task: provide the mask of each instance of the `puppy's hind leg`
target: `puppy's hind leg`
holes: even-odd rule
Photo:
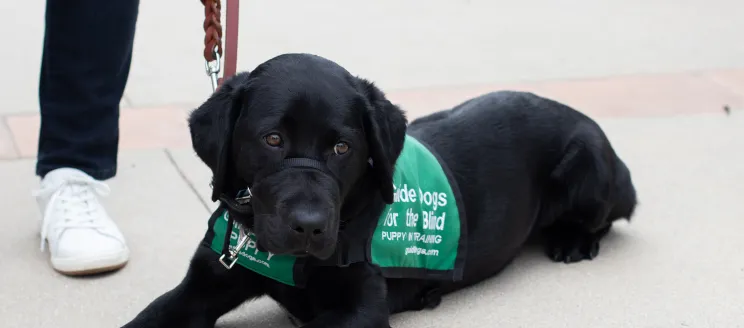
[[[594,259],[599,254],[599,242],[609,232],[612,223],[608,216],[613,206],[611,201],[614,187],[614,171],[613,163],[615,156],[607,140],[598,128],[593,126],[583,126],[571,139],[565,150],[563,158],[551,173],[551,184],[548,198],[551,204],[550,215],[554,215],[554,221],[542,230],[547,254],[553,261],[568,263]]]

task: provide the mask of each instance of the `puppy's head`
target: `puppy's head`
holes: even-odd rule
[[[249,187],[253,196],[251,202],[254,212],[253,222],[242,222],[254,230],[259,247],[276,254],[311,255],[325,260],[334,253],[341,219],[341,210],[351,193],[360,194],[355,188],[372,185],[374,189],[364,192],[370,199],[376,197],[392,204],[393,197],[392,180],[395,163],[403,147],[407,121],[403,112],[387,100],[382,92],[370,82],[353,76],[339,65],[321,57],[304,54],[286,54],[274,58],[260,65],[252,72],[239,74],[229,79],[202,105],[191,114],[189,123],[194,151],[213,172],[213,202],[223,194],[233,197],[239,190]]]

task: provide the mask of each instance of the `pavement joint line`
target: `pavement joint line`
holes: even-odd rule
[[[738,67],[711,67],[713,68],[683,70],[677,71],[668,71],[634,72],[608,75],[584,76],[557,78],[535,79],[523,79],[504,81],[496,81],[481,83],[470,83],[439,85],[426,85],[398,88],[385,89],[385,94],[394,94],[428,90],[434,92],[444,89],[465,89],[489,86],[520,84],[531,84],[538,85],[560,83],[600,81],[609,81],[617,79],[630,78],[648,78],[670,76],[676,76],[686,75],[712,82],[739,96],[744,96],[744,92],[738,90],[709,76],[719,71],[738,70],[742,68]],[[171,108],[175,110],[190,110],[197,107],[202,103],[188,102],[179,102],[156,104],[148,104],[150,103],[139,104],[135,103],[129,95],[125,94],[122,97],[121,110],[137,110],[155,108]],[[7,117],[21,117],[36,116],[40,115],[39,110],[33,112],[25,111],[3,113],[2,116]]]
[[[129,96],[125,93],[122,97],[122,100],[120,105],[121,109],[134,107],[132,102]]]
[[[7,117],[5,116],[0,116],[0,124],[2,124],[2,128],[6,128],[5,129],[8,133],[8,138],[12,146],[13,151],[14,153],[11,158],[4,159],[7,160],[16,160],[21,158],[21,150],[20,150],[16,139],[7,121]]]
[[[170,150],[166,148],[164,151],[165,155],[176,170],[180,177],[184,180],[191,190],[192,192],[207,211],[209,213],[213,212],[212,211],[209,206],[206,202],[201,196],[195,186],[187,177],[183,169],[179,166],[177,162],[173,156]]]
[[[726,83],[721,82],[720,80],[715,78],[710,74],[700,74],[699,77],[700,77],[736,95],[742,97],[744,97],[744,90],[737,89]]]
[[[37,111],[33,112],[23,111],[19,111],[21,112],[7,112],[0,115],[0,117],[6,118],[11,117],[26,117],[39,116],[41,112]]]
[[[688,75],[695,77],[700,77],[720,71],[735,70],[742,69],[739,67],[711,67],[713,68],[660,71],[645,71],[621,73],[605,75],[597,75],[547,78],[537,79],[519,79],[500,81],[482,82],[438,85],[424,85],[408,87],[388,89],[384,90],[386,94],[428,90],[436,91],[442,89],[463,89],[490,86],[522,84],[528,84],[537,85],[563,83],[609,81],[620,79],[633,78],[647,78],[664,77]]]
[[[165,109],[177,111],[181,110],[185,110],[190,111],[194,109],[200,105],[196,104],[187,102],[174,102],[172,103],[155,104],[143,106],[121,106],[120,109],[122,111],[137,111],[153,109]],[[5,112],[0,114],[0,118],[17,117],[29,117],[40,116],[39,110],[31,112],[27,111],[17,111]],[[130,105],[134,104],[130,102]]]

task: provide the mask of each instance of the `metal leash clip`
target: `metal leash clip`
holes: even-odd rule
[[[217,90],[218,84],[218,75],[221,70],[221,60],[220,56],[218,52],[218,48],[215,46],[212,53],[215,60],[211,61],[206,61],[205,66],[207,75],[210,76],[212,87],[213,92]]]
[[[247,234],[244,230],[242,226],[239,227],[239,231],[238,244],[234,247],[229,247],[228,251],[230,256],[226,259],[231,263],[227,264],[225,260],[226,254],[222,254],[219,259],[220,263],[229,270],[234,266],[238,259],[239,251],[245,246],[249,239]]]

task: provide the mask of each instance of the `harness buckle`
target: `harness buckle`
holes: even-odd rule
[[[246,186],[246,189],[240,191],[235,199],[235,201],[239,204],[244,205],[250,202],[252,198],[252,194],[250,188]]]

